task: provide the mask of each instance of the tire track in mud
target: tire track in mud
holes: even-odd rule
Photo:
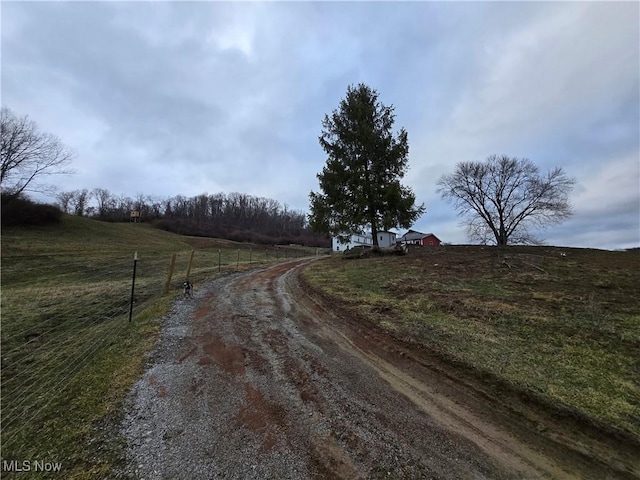
[[[331,318],[332,322],[320,321],[317,326],[325,337],[372,366],[381,377],[385,380],[397,391],[408,398],[429,416],[435,419],[442,427],[459,434],[471,441],[489,455],[507,466],[521,478],[537,478],[548,475],[554,478],[580,478],[564,471],[547,458],[535,451],[521,444],[512,436],[498,429],[483,419],[467,410],[461,405],[424,381],[420,381],[376,355],[368,348],[359,346],[336,326],[340,321],[333,312],[325,308],[317,299],[307,295],[306,302],[306,313],[311,317],[320,315],[326,319]],[[294,282],[290,280],[289,285],[296,289]],[[299,300],[305,294],[299,290]]]
[[[260,270],[219,278],[197,289],[193,301],[179,299],[175,310],[166,321],[162,337],[152,359],[152,365],[130,393],[129,411],[122,430],[127,443],[128,474],[146,479],[281,478],[429,478],[456,479],[573,478],[547,459],[422,381],[375,354],[376,344],[356,336],[328,308],[304,293],[297,282],[297,272],[309,259],[286,262]]]
[[[596,428],[573,420],[571,416],[559,417],[557,412],[524,403],[522,399],[507,395],[501,399],[495,397],[497,393],[472,379],[461,377],[457,368],[447,364],[420,348],[412,349],[357,321],[345,321],[345,313],[335,306],[327,306],[327,301],[315,292],[306,292],[293,272],[287,272],[289,290],[294,291],[297,304],[305,308],[309,316],[319,318],[317,327],[330,339],[371,365],[395,389],[408,398],[443,427],[462,435],[521,478],[596,479],[640,479],[640,453],[637,442],[628,442],[626,438],[601,432]]]

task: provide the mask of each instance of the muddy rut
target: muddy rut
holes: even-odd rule
[[[311,260],[296,260],[256,271],[234,274],[197,287],[194,298],[179,300],[172,314],[165,320],[162,337],[151,358],[150,367],[131,392],[122,431],[127,443],[127,466],[122,476],[149,479],[206,479],[223,478],[254,479],[362,478],[504,479],[517,478],[633,478],[633,452],[619,448],[618,471],[600,459],[609,447],[592,438],[586,452],[557,446],[577,441],[571,436],[554,444],[533,430],[529,432],[520,412],[500,411],[483,392],[461,380],[429,356],[393,343],[389,338],[343,317],[333,306],[306,291],[299,283],[298,270]],[[528,419],[535,430],[541,421]]]

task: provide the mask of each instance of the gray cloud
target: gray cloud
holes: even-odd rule
[[[348,85],[364,81],[379,91],[382,103],[395,105],[397,126],[409,130],[410,170],[406,180],[429,209],[415,228],[434,232],[447,242],[466,241],[453,210],[434,193],[439,175],[452,171],[458,161],[481,160],[494,153],[528,157],[545,170],[560,165],[579,180],[573,198],[577,213],[572,220],[545,232],[551,243],[612,248],[638,243],[640,137],[640,86],[639,7],[638,3],[454,2],[303,2],[299,3],[187,2],[4,2],[2,10],[2,103],[20,114],[26,114],[78,151],[77,175],[59,181],[61,190],[102,187],[117,194],[166,196],[235,191],[274,198],[298,209],[307,209],[309,190],[318,188],[315,175],[324,166],[325,156],[317,142],[323,116],[337,107]]]

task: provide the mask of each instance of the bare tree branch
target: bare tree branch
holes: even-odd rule
[[[40,131],[36,123],[25,117],[17,117],[9,108],[1,108],[0,117],[0,185],[4,193],[16,196],[24,191],[41,192],[49,191],[50,187],[39,181],[46,176],[60,174],[68,174],[74,172],[65,168],[75,156],[74,152],[62,143],[59,138],[51,134]]]
[[[573,213],[568,197],[575,183],[575,179],[568,177],[561,168],[556,168],[541,177],[537,166],[529,160],[492,155],[484,162],[462,162],[457,165],[454,173],[442,176],[437,183],[439,187],[438,191],[442,198],[452,203],[466,226],[469,238],[486,244],[492,239],[498,246],[517,243],[532,244],[539,244],[543,241],[530,232],[534,227],[541,229],[569,218]]]

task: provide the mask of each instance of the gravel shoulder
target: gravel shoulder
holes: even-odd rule
[[[417,478],[452,479],[570,478],[602,478],[603,467],[594,466],[580,457],[553,456],[534,440],[527,444],[504,416],[495,416],[490,402],[483,403],[482,396],[428,359],[345,319],[322,299],[310,294],[299,284],[297,273],[309,260],[295,260],[263,269],[223,277],[197,287],[193,299],[179,299],[164,323],[162,335],[146,372],[130,392],[121,432],[126,441],[127,466],[122,476],[147,479],[198,479]]]

